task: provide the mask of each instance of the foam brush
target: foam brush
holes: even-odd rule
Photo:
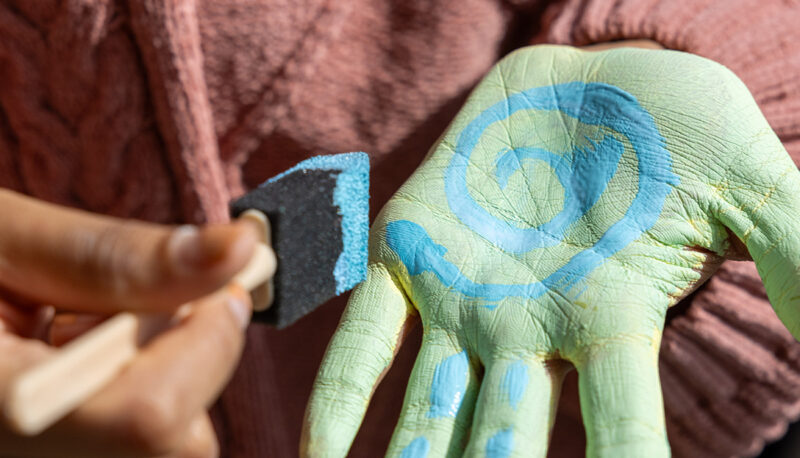
[[[259,225],[263,236],[248,264],[232,281],[251,292],[254,310],[253,319],[284,329],[329,299],[352,288],[366,277],[368,226],[368,190],[369,160],[364,152],[313,157],[272,178],[231,204],[231,216],[249,219]],[[34,436],[65,416],[113,380],[153,337],[167,328],[176,315],[149,315],[126,312],[118,314],[64,346],[50,358],[18,375],[9,387],[5,414],[9,424],[22,434]],[[178,308],[177,315],[191,308],[189,302]]]

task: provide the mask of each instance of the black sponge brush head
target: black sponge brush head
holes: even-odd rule
[[[348,153],[311,158],[272,178],[231,204],[231,213],[235,217],[250,209],[259,210],[268,217],[272,229],[271,240],[279,262],[274,278],[274,298],[272,306],[264,311],[254,313],[254,320],[268,323],[280,328],[288,326],[331,298],[352,288],[366,277],[368,218],[369,160],[365,153]]]

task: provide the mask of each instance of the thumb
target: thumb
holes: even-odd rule
[[[732,174],[737,177],[731,187],[721,193],[725,198],[720,201],[718,217],[745,245],[759,272],[771,303],[778,316],[796,338],[800,340],[800,233],[797,228],[800,217],[800,172],[782,147],[777,137],[773,135],[763,135],[753,142],[753,154],[742,162],[742,169]]]
[[[0,209],[4,215],[0,222],[0,287],[26,299],[75,311],[106,314],[122,310],[149,312],[168,310],[190,300],[210,293],[220,288],[247,263],[258,238],[254,228],[244,223],[198,227],[190,226],[172,227],[95,215],[46,203],[8,191],[0,190]]]

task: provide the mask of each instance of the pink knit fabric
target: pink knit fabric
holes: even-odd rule
[[[625,39],[641,38],[655,40],[667,48],[690,52],[719,62],[731,69],[746,83],[767,118],[796,162],[800,162],[800,60],[800,2],[793,0],[614,0],[565,0],[552,6],[545,16],[551,20],[535,41],[579,45]]]
[[[784,434],[788,421],[800,416],[800,346],[778,319],[767,300],[759,278],[751,263],[728,262],[714,277],[700,295],[696,295],[686,314],[673,319],[664,335],[660,363],[669,433],[674,455],[687,457],[750,456],[759,453],[765,442],[775,440]]]
[[[380,159],[415,137],[426,140],[437,133],[447,116],[436,123],[431,133],[426,123],[471,86],[496,60],[511,10],[495,0],[467,0],[454,7],[420,0],[399,2],[303,0],[183,0],[177,3],[160,0],[10,0],[0,3],[0,59],[3,63],[0,90],[0,184],[52,201],[101,212],[159,221],[225,221],[227,201],[276,171],[314,153],[365,150]],[[421,157],[429,144],[418,142],[413,157],[384,171],[395,179],[377,181],[377,193],[387,197]]]
[[[153,120],[153,111],[138,50],[117,6],[110,2],[88,2],[24,1],[0,3],[0,161],[0,185],[25,192],[54,202],[87,208],[94,211],[160,221],[174,220],[178,215],[179,201],[174,194],[175,182],[163,151],[163,140]]]
[[[41,198],[104,213],[163,222],[225,221],[227,200],[311,154],[363,150],[373,155],[371,208],[376,211],[412,171],[458,109],[470,88],[504,52],[528,42],[541,21],[544,28],[534,41],[580,44],[626,38],[653,38],[667,47],[697,53],[727,65],[745,81],[793,157],[800,160],[800,2],[788,0],[566,0],[554,3],[540,19],[545,0],[462,0],[458,2],[419,0],[1,0],[0,5],[0,184]],[[662,372],[670,438],[676,456],[746,456],[756,454],[765,440],[775,439],[798,413],[800,350],[771,312],[751,263],[726,264],[722,273],[675,310],[686,308],[666,326],[662,351]],[[284,332],[251,326],[243,362],[217,408],[215,418],[225,457],[296,456],[304,406],[319,362],[345,302],[339,298]],[[418,329],[377,391],[351,456],[382,456],[391,433],[420,336]],[[567,385],[550,456],[583,456],[573,377]]]

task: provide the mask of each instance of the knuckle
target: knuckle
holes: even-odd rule
[[[142,456],[154,456],[172,453],[182,445],[182,440],[188,427],[176,414],[177,410],[172,402],[161,402],[155,398],[138,398],[128,402],[126,420],[122,430],[126,448]]]
[[[93,271],[105,271],[112,267],[116,267],[120,260],[118,253],[121,251],[119,248],[120,241],[124,238],[123,232],[117,225],[110,225],[92,232],[86,231],[76,232],[73,239],[75,250],[75,257],[80,267],[90,273],[97,273]]]
[[[182,449],[175,456],[181,458],[211,458],[218,457],[220,453],[219,448],[219,444],[215,435],[211,427],[204,427],[195,429],[186,441]]]

